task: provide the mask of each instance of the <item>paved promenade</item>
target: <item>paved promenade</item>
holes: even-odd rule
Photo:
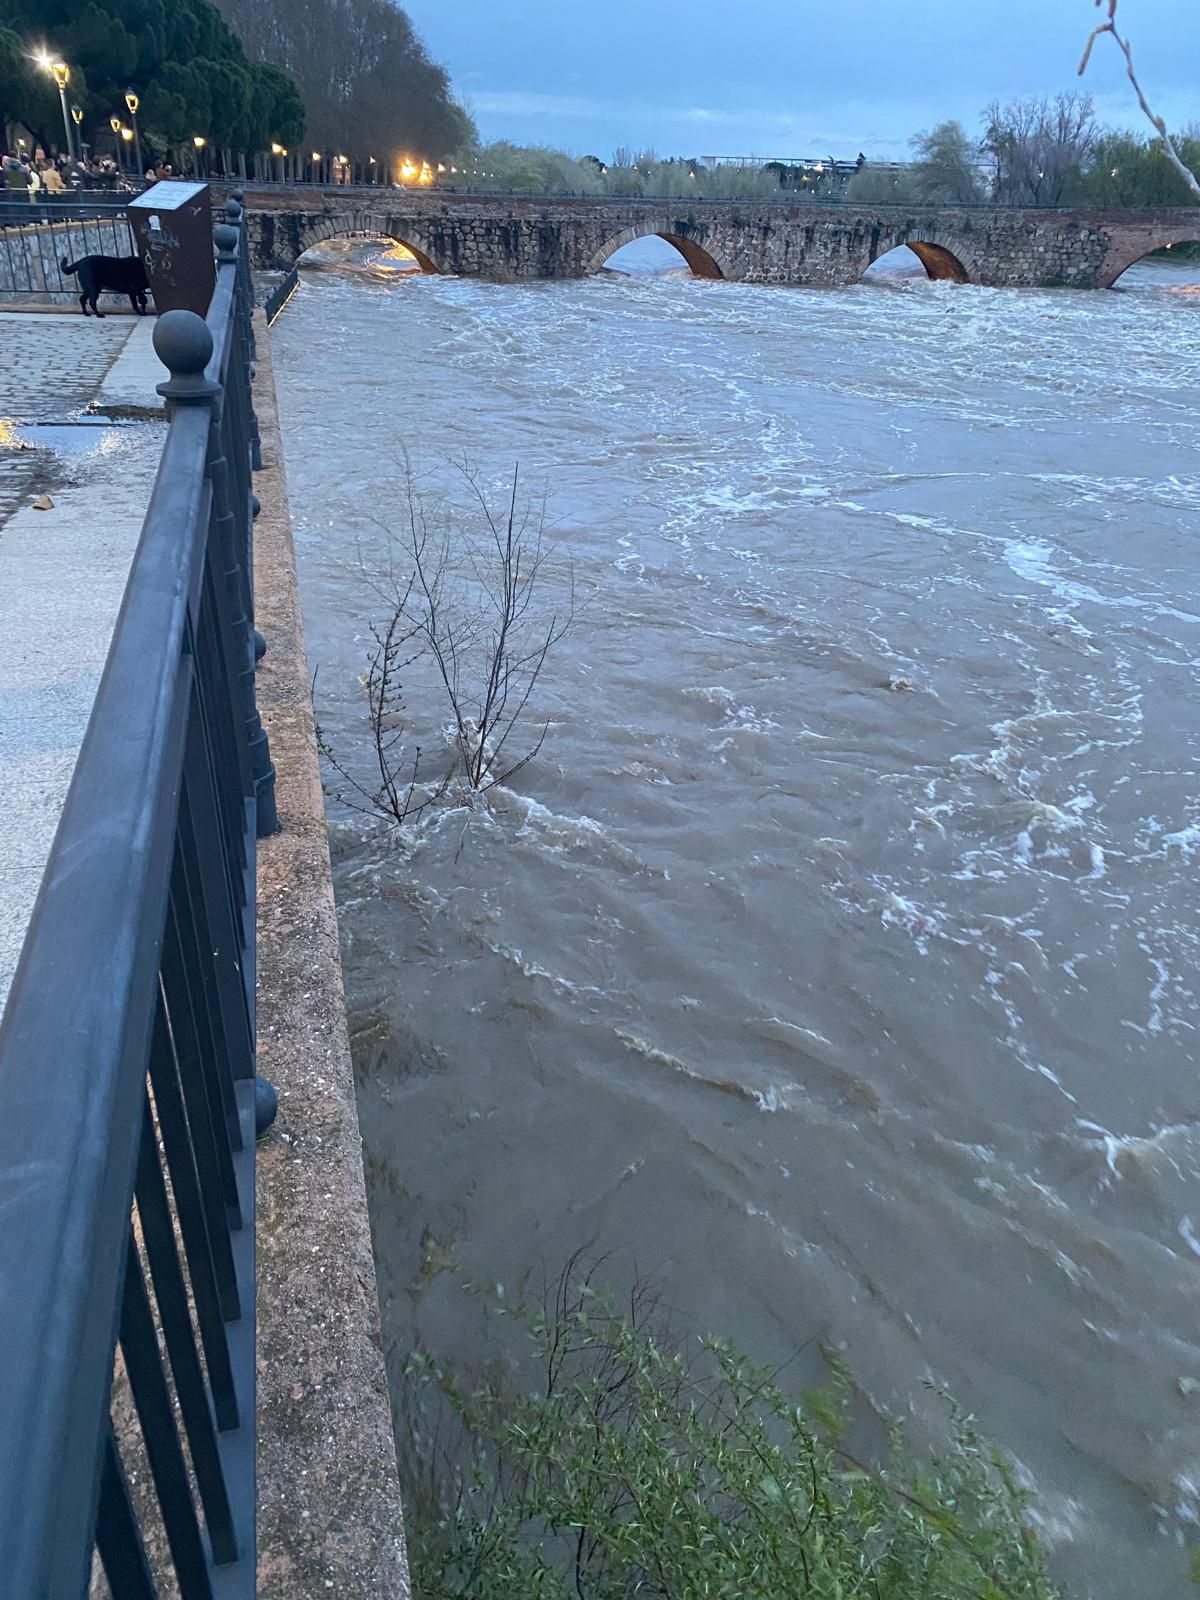
[[[155,474],[162,442],[161,405],[153,386],[166,375],[152,349],[153,320],[113,316],[98,320],[54,314],[0,313],[0,776],[5,801],[0,810],[0,1010],[6,997],[96,691]],[[36,508],[43,495],[53,503],[50,509]]]

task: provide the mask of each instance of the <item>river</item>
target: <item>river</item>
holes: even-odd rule
[[[577,621],[550,659],[530,711],[549,728],[539,756],[482,812],[435,811],[398,837],[329,802],[389,1370],[417,1343],[470,1363],[496,1352],[438,1267],[448,1254],[506,1287],[557,1269],[580,1245],[608,1253],[613,1280],[648,1274],[687,1324],[733,1337],[754,1356],[811,1377],[815,1340],[840,1348],[873,1403],[935,1426],[927,1379],[947,1386],[1018,1463],[1060,1573],[1097,1600],[1186,1596],[1184,1540],[1200,1515],[1200,1087],[1197,1082],[1200,673],[1197,440],[1200,356],[1200,272],[1145,263],[1113,293],[1005,291],[888,277],[842,290],[800,291],[646,275],[529,286],[401,275],[380,247],[357,247],[305,281],[273,333],[311,662],[325,735],[349,763],[365,761],[368,626],[383,610],[356,566],[382,563],[406,449],[424,492],[463,498],[453,461],[466,453],[498,492],[514,467],[549,498],[551,560],[574,571]],[[416,729],[435,742],[447,709],[424,691],[409,698]]]

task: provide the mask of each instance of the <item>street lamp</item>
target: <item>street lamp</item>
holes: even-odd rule
[[[67,64],[60,59],[53,59],[43,55],[38,62],[53,75],[59,94],[68,156],[73,159],[77,154],[66,98],[66,89],[70,80],[70,70]]]
[[[118,115],[112,115],[110,118],[110,127],[114,136],[114,141],[119,141],[122,124]],[[116,149],[118,164],[123,172],[120,142],[117,142]]]
[[[140,135],[137,119],[137,114],[140,104],[139,95],[131,88],[127,88],[124,98],[132,121],[132,129],[135,146],[138,173],[139,177],[144,175],[143,159],[140,143]]]
[[[194,135],[192,141],[195,153],[195,173],[198,179],[201,175],[202,153],[204,151],[207,141],[204,136]]]

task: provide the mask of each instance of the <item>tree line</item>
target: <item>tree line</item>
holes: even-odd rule
[[[1195,204],[1197,199],[1167,157],[1160,139],[1101,127],[1089,95],[1070,93],[1047,98],[1028,98],[987,106],[980,136],[973,139],[958,121],[945,121],[910,140],[914,160],[904,168],[890,170],[866,166],[849,183],[846,198],[868,203],[996,204],[1023,208],[1040,206],[1149,207]],[[1200,158],[1200,128],[1190,128],[1174,140],[1184,159],[1194,166]]]
[[[128,120],[125,95],[130,88],[139,96],[139,128],[148,158],[201,136],[214,145],[248,152],[268,148],[272,141],[298,140],[304,132],[304,105],[293,81],[275,66],[250,60],[210,0],[0,0],[0,135],[7,124],[24,128],[42,149],[62,148],[65,138],[58,92],[52,76],[37,60],[45,53],[69,66],[68,99],[81,110],[80,137],[89,144],[111,135],[110,116]]]
[[[313,150],[336,151],[364,167],[374,158],[383,171],[392,171],[404,156],[431,163],[445,162],[475,141],[475,128],[468,114],[453,98],[446,69],[432,61],[406,13],[390,0],[217,0],[222,15],[241,41],[250,59],[282,69],[295,81],[303,99],[306,117],[305,141]]]
[[[406,13],[390,0],[200,0],[0,0],[0,144],[6,127],[15,127],[48,152],[64,145],[62,112],[54,79],[37,58],[61,59],[71,68],[67,99],[81,109],[80,138],[92,146],[111,139],[110,117],[127,122],[126,90],[138,95],[139,132],[148,161],[203,138],[212,149],[251,155],[279,146],[297,153],[304,147],[347,156],[365,169],[372,157],[389,173],[403,154],[435,164],[476,143],[474,123],[452,96],[447,71],[430,60]]]
[[[848,200],[863,203],[992,204],[1017,206],[1159,207],[1195,203],[1196,197],[1169,161],[1158,138],[1101,127],[1090,96],[1064,93],[1054,97],[991,103],[983,114],[981,134],[973,138],[958,121],[945,121],[911,139],[912,160],[904,164],[863,161],[850,178],[831,161],[804,170],[779,166],[705,165],[693,159],[665,158],[652,149],[618,148],[606,162],[594,154],[578,158],[558,149],[499,141],[459,148],[446,184],[504,192],[573,193],[588,195],[768,199],[785,187],[798,198]],[[1192,128],[1175,139],[1183,158],[1193,166],[1200,162],[1200,128]]]

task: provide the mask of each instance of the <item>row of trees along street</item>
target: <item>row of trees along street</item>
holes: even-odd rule
[[[403,153],[434,164],[476,144],[475,125],[451,95],[447,72],[431,61],[404,11],[387,0],[208,0],[0,0],[0,143],[6,125],[47,151],[63,148],[62,116],[55,82],[37,58],[61,59],[70,68],[69,99],[81,109],[80,138],[93,147],[110,142],[110,117],[124,113],[126,90],[139,95],[139,133],[147,163],[202,139],[212,151],[251,155],[280,148],[338,151],[364,170],[373,156],[389,171]]]
[[[0,0],[0,134],[6,124],[25,129],[35,144],[48,151],[64,146],[59,96],[51,74],[37,66],[36,56],[49,52],[70,66],[69,97],[82,108],[81,139],[90,144],[109,138],[109,118],[116,112],[125,115],[125,92],[132,87],[139,97],[139,127],[147,161],[202,136],[214,147],[249,152],[268,149],[273,141],[297,141],[304,132],[304,105],[294,82],[275,66],[251,60],[209,0]]]
[[[360,166],[374,159],[393,167],[398,156],[406,154],[419,161],[448,163],[454,154],[473,145],[477,134],[469,115],[452,97],[447,70],[431,61],[405,12],[388,0],[217,0],[220,10],[252,60],[269,63],[291,75],[301,92],[306,112],[305,140],[313,146],[344,151]]]

